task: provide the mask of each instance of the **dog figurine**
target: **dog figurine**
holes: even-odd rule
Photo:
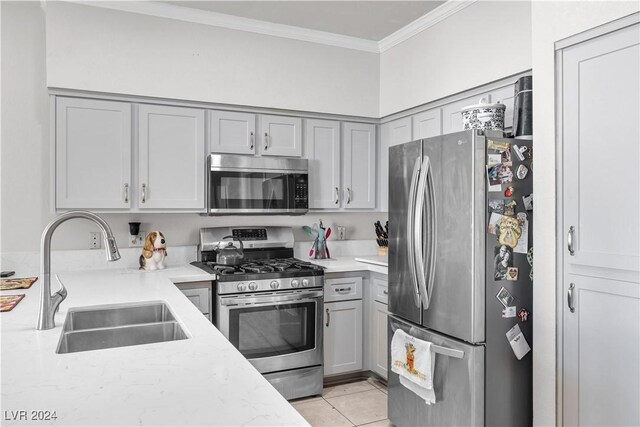
[[[147,270],[165,269],[164,260],[167,255],[165,237],[160,231],[152,231],[147,234],[142,252],[142,254],[139,259],[140,269]]]

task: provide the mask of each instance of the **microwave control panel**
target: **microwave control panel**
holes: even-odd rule
[[[294,175],[294,209],[308,209],[308,175],[304,175]]]

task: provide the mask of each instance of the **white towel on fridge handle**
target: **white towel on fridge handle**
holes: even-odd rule
[[[432,353],[431,348],[431,342],[418,339],[406,333],[402,329],[397,329],[393,336],[391,344],[391,369],[400,376],[402,384],[409,389],[425,399],[426,403],[435,403],[435,394],[433,386],[433,377],[435,357]],[[406,385],[407,382],[411,382],[415,387]]]

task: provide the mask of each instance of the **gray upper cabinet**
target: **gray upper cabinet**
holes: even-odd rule
[[[343,205],[345,209],[375,209],[376,196],[375,192],[376,154],[376,148],[375,125],[369,124],[344,122],[343,127],[343,182],[344,186],[343,197]]]
[[[382,124],[381,126],[380,161],[380,184],[379,195],[380,201],[379,206],[381,211],[388,211],[388,175],[389,155],[388,153],[389,147],[408,142],[413,140],[413,129],[411,117],[406,117]]]
[[[143,104],[138,106],[138,188],[137,199],[139,209],[161,209],[200,210],[204,209],[204,159],[205,155],[204,118],[204,111],[197,109]]]
[[[208,132],[209,150],[214,153],[251,154],[255,154],[256,136],[256,115],[251,113],[220,111],[210,111],[208,113],[209,128]]]
[[[309,185],[310,189],[309,200],[309,209],[336,209],[340,207],[340,163],[341,155],[340,132],[340,123],[336,121],[320,120],[310,120],[305,120],[305,156],[309,162]]]
[[[442,135],[442,111],[439,107],[416,114],[412,118],[412,123],[413,131],[412,140],[422,139]]]
[[[56,102],[55,152],[56,156],[56,208],[61,209],[83,208],[88,209],[128,209],[131,205],[130,191],[131,181],[131,107],[129,103],[87,99],[57,97]]]
[[[302,119],[297,117],[264,115],[260,115],[259,117],[260,127],[259,125],[260,132],[258,140],[258,152],[264,156],[277,156],[302,157]]]

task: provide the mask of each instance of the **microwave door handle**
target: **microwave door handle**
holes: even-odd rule
[[[430,166],[429,158],[426,155],[423,160],[417,187],[416,205],[414,210],[413,241],[413,251],[412,255],[416,268],[417,283],[419,288],[423,305],[423,309],[427,309],[429,305],[429,298],[426,291],[426,287],[425,266],[423,246],[423,232],[424,210],[428,170]]]
[[[414,165],[410,187],[408,211],[407,212],[407,228],[406,243],[407,257],[409,264],[409,271],[411,278],[411,283],[413,284],[415,293],[415,302],[417,307],[420,307],[421,301],[420,291],[419,291],[416,272],[415,257],[412,256],[414,249],[414,214],[417,184],[420,171],[420,158],[417,158]]]

